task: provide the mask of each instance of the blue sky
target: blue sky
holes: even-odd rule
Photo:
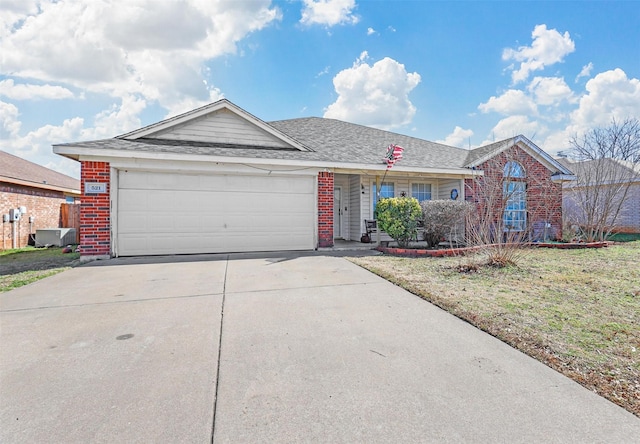
[[[609,123],[612,118],[640,117],[640,1],[557,1],[513,2],[314,0],[295,1],[125,0],[1,0],[0,5],[0,149],[78,178],[79,164],[52,154],[51,144],[112,137],[224,97],[265,121],[311,116],[330,117],[467,148],[523,133],[552,155],[566,149],[569,136]]]

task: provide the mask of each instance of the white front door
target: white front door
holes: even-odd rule
[[[333,230],[334,234],[334,238],[342,238],[342,218],[343,214],[342,207],[342,187],[334,187],[334,225]]]

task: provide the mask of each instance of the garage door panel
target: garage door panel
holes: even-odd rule
[[[315,245],[315,178],[311,176],[260,176],[194,175],[127,171],[120,174],[118,198],[118,255],[173,254],[314,249]]]

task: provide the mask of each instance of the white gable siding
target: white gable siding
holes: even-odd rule
[[[217,143],[281,148],[290,148],[292,147],[276,137],[257,127],[246,120],[229,111],[222,109],[195,120],[169,129],[165,131],[148,136],[152,138],[210,143]]]

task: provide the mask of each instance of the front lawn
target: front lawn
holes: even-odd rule
[[[63,248],[39,248],[27,247],[25,248],[0,251],[0,292],[7,291],[30,283],[58,273],[78,264],[79,260],[79,253],[63,253]]]
[[[469,258],[406,258],[383,256],[352,258],[353,262],[364,267],[484,330],[634,413],[640,417],[640,265],[640,241],[598,249],[570,250],[529,249],[516,267],[501,268],[481,267],[471,272],[460,272],[468,269]]]

